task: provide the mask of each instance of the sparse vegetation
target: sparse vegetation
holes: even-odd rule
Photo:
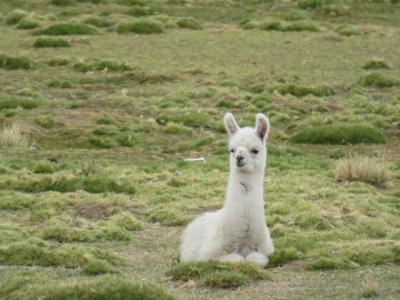
[[[9,147],[11,147],[26,148],[30,146],[30,140],[28,135],[23,132],[22,127],[22,123],[18,122],[15,122],[10,125],[7,125],[0,129],[0,148]]]
[[[368,281],[375,282],[376,299],[397,299],[400,256],[400,234],[399,203],[400,165],[398,161],[400,86],[397,39],[400,17],[397,1],[356,1],[314,0],[298,1],[86,0],[64,1],[4,0],[0,2],[0,137],[18,123],[22,140],[11,133],[0,146],[0,299],[176,299],[227,299],[313,299],[338,298],[352,300],[368,298]],[[222,116],[231,110],[244,125],[254,124],[254,114],[264,112],[271,121],[265,188],[265,211],[275,248],[265,271],[250,264],[226,264],[218,262],[178,263],[178,250],[184,225],[205,212],[219,209],[223,204],[228,174],[228,148]],[[70,43],[70,48],[37,48],[32,45],[38,40],[52,41],[61,39]],[[180,20],[195,20],[203,29],[196,31],[179,27]],[[159,32],[146,35],[141,32]],[[142,25],[132,29],[140,21]]]
[[[389,169],[388,164],[384,156],[382,157],[377,157],[361,156],[358,155],[342,158],[336,162],[336,177],[339,182],[346,181],[359,181],[369,183],[381,187],[385,185],[388,181],[390,177]]]
[[[123,22],[119,24],[118,24],[116,29],[118,33],[128,33],[130,32],[140,34],[155,34],[162,33],[164,32],[164,28],[162,24],[156,21],[144,19],[145,20],[141,20],[129,22]]]

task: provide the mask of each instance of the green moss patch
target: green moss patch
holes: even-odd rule
[[[90,35],[97,34],[98,32],[96,28],[92,26],[82,23],[60,23],[58,24],[50,25],[50,26],[43,30],[36,32],[36,34],[49,35],[57,36],[58,35]]]
[[[36,100],[24,99],[7,99],[3,100],[0,100],[0,110],[7,109],[13,109],[22,108],[28,110],[34,109],[40,105],[40,102]]]
[[[27,16],[27,14],[25,11],[21,10],[15,10],[8,13],[5,18],[5,21],[7,25],[14,25],[21,21],[21,20]]]
[[[373,59],[368,61],[363,65],[362,69],[390,69],[389,65],[383,60],[381,59]]]
[[[191,280],[196,280],[198,284],[212,287],[225,288],[237,287],[248,283],[254,280],[261,280],[270,279],[270,275],[265,271],[248,262],[233,263],[229,263],[214,261],[208,261],[210,262],[186,263],[181,263],[169,269],[166,273],[167,276],[174,280],[184,281],[185,282]]]
[[[26,265],[30,266],[34,265],[45,266],[62,266],[72,268],[82,267],[88,263],[91,257],[107,261],[112,264],[122,264],[123,260],[118,257],[97,249],[91,248],[85,248],[73,246],[67,246],[55,248],[51,248],[48,244],[36,239],[31,239],[28,241],[13,243],[6,246],[0,246],[0,263],[7,265]]]
[[[182,18],[177,21],[177,25],[181,28],[196,30],[200,30],[203,29],[203,28],[197,20],[193,18]]]
[[[290,141],[295,143],[318,144],[346,144],[369,143],[385,143],[386,139],[382,132],[369,125],[359,124],[334,124],[330,125],[324,125],[316,127],[310,127],[302,129],[291,137]]]
[[[334,93],[333,89],[328,86],[324,85],[318,86],[306,86],[295,84],[282,84],[273,89],[278,91],[279,93],[284,94],[291,94],[298,97],[302,97],[308,95],[312,95],[321,97],[322,96],[329,96],[334,94]]]
[[[373,72],[366,75],[361,76],[358,81],[358,84],[365,87],[384,88],[388,88],[396,86],[400,86],[400,80],[398,79],[385,74],[376,72]]]
[[[36,48],[44,48],[49,47],[56,48],[65,47],[69,47],[71,46],[69,42],[70,41],[65,40],[61,38],[38,38],[33,44],[33,46]]]
[[[132,70],[132,67],[124,63],[116,61],[110,60],[101,60],[103,61],[98,61],[90,63],[78,63],[73,66],[74,70],[79,72],[100,71],[105,71],[116,72],[127,71]]]
[[[11,56],[3,54],[0,54],[0,68],[2,68],[8,70],[16,70],[21,69],[25,70],[30,69],[33,67],[33,62],[28,57],[18,56]]]
[[[117,273],[116,269],[111,266],[110,264],[103,260],[96,259],[92,259],[88,264],[86,264],[82,270],[82,273],[86,275],[96,275],[110,273]]]
[[[21,272],[10,277],[0,281],[0,297],[8,299],[25,299],[29,300],[42,299],[77,299],[98,300],[102,299],[125,300],[175,300],[176,298],[164,289],[156,285],[147,282],[139,281],[134,281],[112,275],[99,276],[98,278],[89,280],[85,279],[81,279],[72,281],[64,280],[61,282],[45,280],[41,277],[34,273],[26,272]]]
[[[28,30],[36,28],[40,26],[40,24],[37,20],[26,18],[25,18],[20,21],[19,21],[17,25],[17,29]]]
[[[18,180],[2,182],[0,184],[0,189],[4,189],[15,190],[34,193],[48,191],[69,192],[73,192],[81,189],[91,193],[100,193],[109,192],[133,194],[136,192],[135,186],[127,182],[119,183],[111,179],[102,176],[78,177],[72,177],[68,178],[66,177],[54,178],[46,176],[42,176],[37,178],[31,178],[27,180],[20,181]]]

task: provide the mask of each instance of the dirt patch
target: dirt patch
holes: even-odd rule
[[[79,204],[74,207],[78,215],[85,218],[89,220],[95,220],[100,219],[108,215],[107,214],[108,209],[112,208],[114,204],[96,203],[82,203],[84,204]]]

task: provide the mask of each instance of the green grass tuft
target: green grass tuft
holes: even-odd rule
[[[376,72],[373,72],[366,75],[361,76],[358,81],[358,85],[359,84],[364,87],[384,88],[388,88],[396,86],[400,86],[400,80],[398,79],[385,74]]]
[[[189,222],[189,218],[186,216],[171,208],[158,208],[160,209],[155,209],[150,213],[149,217],[152,222],[158,222],[164,225],[169,226],[181,226],[186,224]]]
[[[111,219],[113,223],[120,227],[126,229],[124,230],[132,231],[143,230],[146,226],[146,224],[135,217],[131,214],[127,212],[123,212],[112,217]]]
[[[358,267],[359,265],[351,261],[346,259],[344,260],[339,260],[326,258],[322,258],[314,262],[307,264],[306,267],[307,270],[328,270],[347,269],[352,269]]]
[[[84,22],[87,24],[93,25],[93,26],[101,28],[105,28],[110,27],[116,23],[115,21],[100,17],[89,17],[91,18],[87,18]]]
[[[164,32],[164,28],[162,24],[156,21],[150,20],[139,20],[137,21],[123,22],[119,24],[118,25],[116,29],[117,33],[127,33],[131,32],[139,34],[157,34],[162,33]]]
[[[12,56],[1,54],[0,55],[0,69],[12,70],[16,70],[20,69],[27,70],[33,68],[33,63],[28,57],[16,56]]]
[[[366,144],[375,143],[385,143],[386,139],[384,135],[380,131],[369,125],[361,124],[333,124],[331,125],[324,125],[316,127],[309,127],[301,130],[290,138],[290,141],[295,143],[316,144],[347,144],[368,143]]]
[[[27,16],[27,14],[25,11],[19,10],[14,10],[7,14],[5,18],[5,21],[7,25],[14,25],[21,21],[21,20]]]
[[[98,61],[91,63],[78,63],[73,66],[74,70],[80,72],[102,71],[104,71],[119,72],[132,70],[132,67],[124,63],[112,60],[101,60],[103,61]]]
[[[237,273],[225,271],[218,271],[211,274],[205,276],[199,280],[199,285],[212,287],[215,288],[234,288],[239,287],[246,284],[250,282],[250,278],[246,275],[242,273]]]
[[[352,26],[348,25],[340,25],[342,26],[338,26],[335,30],[339,35],[345,36],[360,35],[361,33],[358,29]]]
[[[363,66],[362,68],[365,69],[390,69],[389,65],[382,59],[374,59],[367,61]]]
[[[37,48],[54,47],[52,48],[69,47],[71,46],[69,42],[70,41],[65,40],[61,38],[40,38],[34,41],[33,45],[36,49]]]
[[[17,29],[27,30],[36,28],[40,26],[40,23],[36,20],[27,18],[23,18],[23,19],[19,21],[17,25]]]
[[[190,280],[196,280],[199,285],[222,288],[236,287],[247,284],[252,280],[261,280],[270,279],[269,273],[248,262],[233,263],[214,261],[210,261],[206,262],[202,262],[180,263],[166,271],[166,275],[172,279],[186,282]]]
[[[88,264],[84,266],[83,270],[82,268],[82,273],[86,275],[96,275],[110,273],[117,273],[116,269],[111,266],[110,264],[105,261],[98,259],[91,259]]]
[[[320,97],[325,96],[329,96],[334,94],[334,91],[330,87],[325,85],[317,86],[304,86],[296,84],[282,84],[273,89],[277,90],[280,93],[284,95],[287,94],[291,94],[298,97],[303,97],[307,95],[312,95]]]
[[[197,30],[200,30],[204,28],[199,24],[197,20],[193,18],[182,18],[177,21],[177,25],[181,28]]]
[[[75,0],[51,0],[50,3],[51,4],[56,6],[60,6],[64,7],[67,6],[72,6],[77,4],[77,1]]]
[[[146,282],[140,281],[134,281],[118,277],[114,275],[109,275],[99,276],[98,278],[89,280],[81,278],[76,280],[51,281],[45,280],[34,273],[20,272],[1,282],[0,291],[0,297],[6,299],[24,299],[28,300],[43,299],[53,299],[64,300],[71,299],[76,300],[80,299],[95,300],[107,299],[120,300],[175,300],[176,298],[164,289],[156,285]]]
[[[49,35],[57,36],[58,35],[90,35],[97,34],[98,32],[96,28],[92,26],[82,23],[74,22],[76,23],[70,22],[72,23],[62,23],[51,25],[45,29],[40,31],[36,32],[36,34]]]
[[[28,110],[34,109],[40,105],[40,102],[36,100],[24,99],[7,99],[3,100],[0,100],[0,111],[4,109],[13,109],[22,108]]]

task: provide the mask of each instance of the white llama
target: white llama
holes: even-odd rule
[[[196,261],[205,261],[214,259],[235,262],[243,260],[250,261],[262,267],[268,263],[268,258],[275,250],[265,221],[263,187],[264,175],[266,160],[266,142],[270,126],[267,117],[259,112],[256,117],[256,128],[240,128],[231,113],[226,113],[224,123],[229,135],[230,163],[230,173],[225,202],[223,208],[215,212],[204,214],[190,223],[184,232],[180,249],[181,262]]]

